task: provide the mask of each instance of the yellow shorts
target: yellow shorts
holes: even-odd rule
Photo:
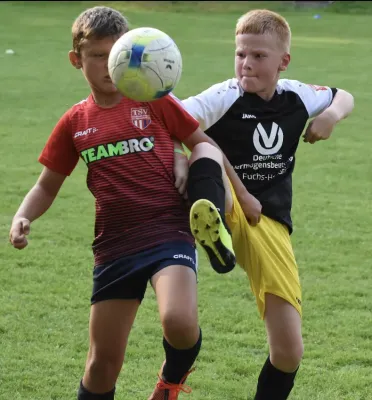
[[[238,201],[231,185],[230,184],[233,198],[233,208],[230,214],[226,214],[226,221],[231,231],[234,249],[238,264],[244,269],[248,276],[251,288],[256,298],[257,304],[261,318],[264,318],[265,310],[265,293],[269,293],[280,297],[293,305],[302,317],[301,296],[301,289],[298,271],[298,267],[296,262],[288,230],[286,226],[272,219],[262,215],[260,223],[254,227],[250,226]]]

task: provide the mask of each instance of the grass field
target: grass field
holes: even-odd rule
[[[80,164],[61,190],[60,195],[48,213],[33,224],[29,247],[21,252],[13,250],[7,242],[11,219],[23,197],[36,180],[41,169],[37,158],[53,126],[65,110],[88,95],[88,87],[82,76],[68,64],[67,52],[70,48],[70,28],[75,16],[94,3],[0,2],[0,62],[1,68],[0,121],[0,195],[1,203],[0,226],[0,400],[72,400],[82,375],[88,346],[88,324],[92,266],[91,243],[93,239],[94,201],[85,184],[86,167]],[[300,144],[294,180],[295,196],[293,214],[295,225],[293,241],[303,283],[305,355],[291,400],[372,400],[372,280],[371,271],[372,250],[371,117],[370,82],[372,65],[371,16],[324,13],[320,19],[313,19],[313,12],[283,12],[291,25],[293,33],[292,62],[285,76],[311,83],[342,87],[354,94],[356,107],[352,116],[337,127],[331,140],[314,145]],[[244,400],[252,398],[259,372],[268,352],[263,324],[260,320],[244,274],[238,267],[228,276],[219,276],[204,261],[199,274],[200,318],[204,333],[204,345],[197,364],[197,370],[188,380],[194,390],[190,396],[181,395],[179,399],[206,400]],[[132,26],[153,26],[164,30],[174,38],[183,53],[184,74],[175,94],[181,98],[191,95],[233,75],[233,36],[235,20],[246,10],[246,2],[210,13],[205,5],[200,11],[172,12],[171,5],[154,11],[135,3],[110,3],[125,12]],[[163,357],[161,330],[153,293],[149,289],[131,335],[125,366],[117,386],[118,399],[145,400],[151,392]],[[14,56],[4,55],[8,47],[16,51]]]

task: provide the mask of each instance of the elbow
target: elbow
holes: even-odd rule
[[[349,106],[348,113],[347,111],[347,116],[353,111],[354,107],[354,97],[351,93],[347,92],[346,93],[346,94],[348,98],[348,102],[347,102]]]
[[[342,89],[339,89],[335,97],[336,102],[337,104],[337,108],[340,112],[341,116],[342,115],[340,119],[344,119],[353,111],[354,107],[354,96],[350,93]]]
[[[340,91],[344,100],[344,102],[350,105],[350,113],[353,110],[354,106],[354,97],[351,93],[344,90],[340,89]]]
[[[347,92],[350,99],[351,108],[350,113],[354,108],[354,103],[355,105],[354,101],[354,97],[351,93]]]

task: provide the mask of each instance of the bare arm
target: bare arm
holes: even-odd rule
[[[181,195],[186,196],[186,189],[188,174],[189,165],[187,156],[181,142],[177,138],[173,137],[172,138],[174,145],[174,164],[175,186]]]
[[[337,123],[348,116],[352,111],[354,107],[354,97],[348,92],[339,88],[334,98],[332,104],[323,112],[328,112],[333,114],[336,122]]]
[[[52,171],[45,166],[38,180],[25,197],[14,217],[10,231],[10,241],[15,248],[22,249],[27,246],[27,242],[26,235],[28,235],[30,230],[30,223],[38,218],[46,212],[53,202],[66,177],[66,176]]]

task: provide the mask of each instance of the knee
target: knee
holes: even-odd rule
[[[86,366],[86,374],[91,378],[90,380],[101,382],[103,386],[110,388],[114,385],[120,372],[123,362],[123,358],[116,354],[100,353],[96,352],[92,352],[88,358]]]
[[[288,346],[276,346],[270,349],[270,355],[271,363],[278,369],[284,372],[289,372],[287,373],[293,372],[297,369],[301,362],[303,355],[304,351],[304,347],[302,341],[296,345]]]
[[[195,145],[192,151],[190,158],[190,164],[191,164],[198,159],[203,158],[210,158],[217,162],[222,166],[223,164],[223,156],[220,150],[214,146],[209,143],[205,142],[203,142],[196,145]]]
[[[199,337],[200,331],[196,317],[191,312],[189,316],[178,312],[169,311],[164,315],[162,319],[163,333],[167,340],[173,347],[181,349],[184,348],[190,348],[195,344]]]

